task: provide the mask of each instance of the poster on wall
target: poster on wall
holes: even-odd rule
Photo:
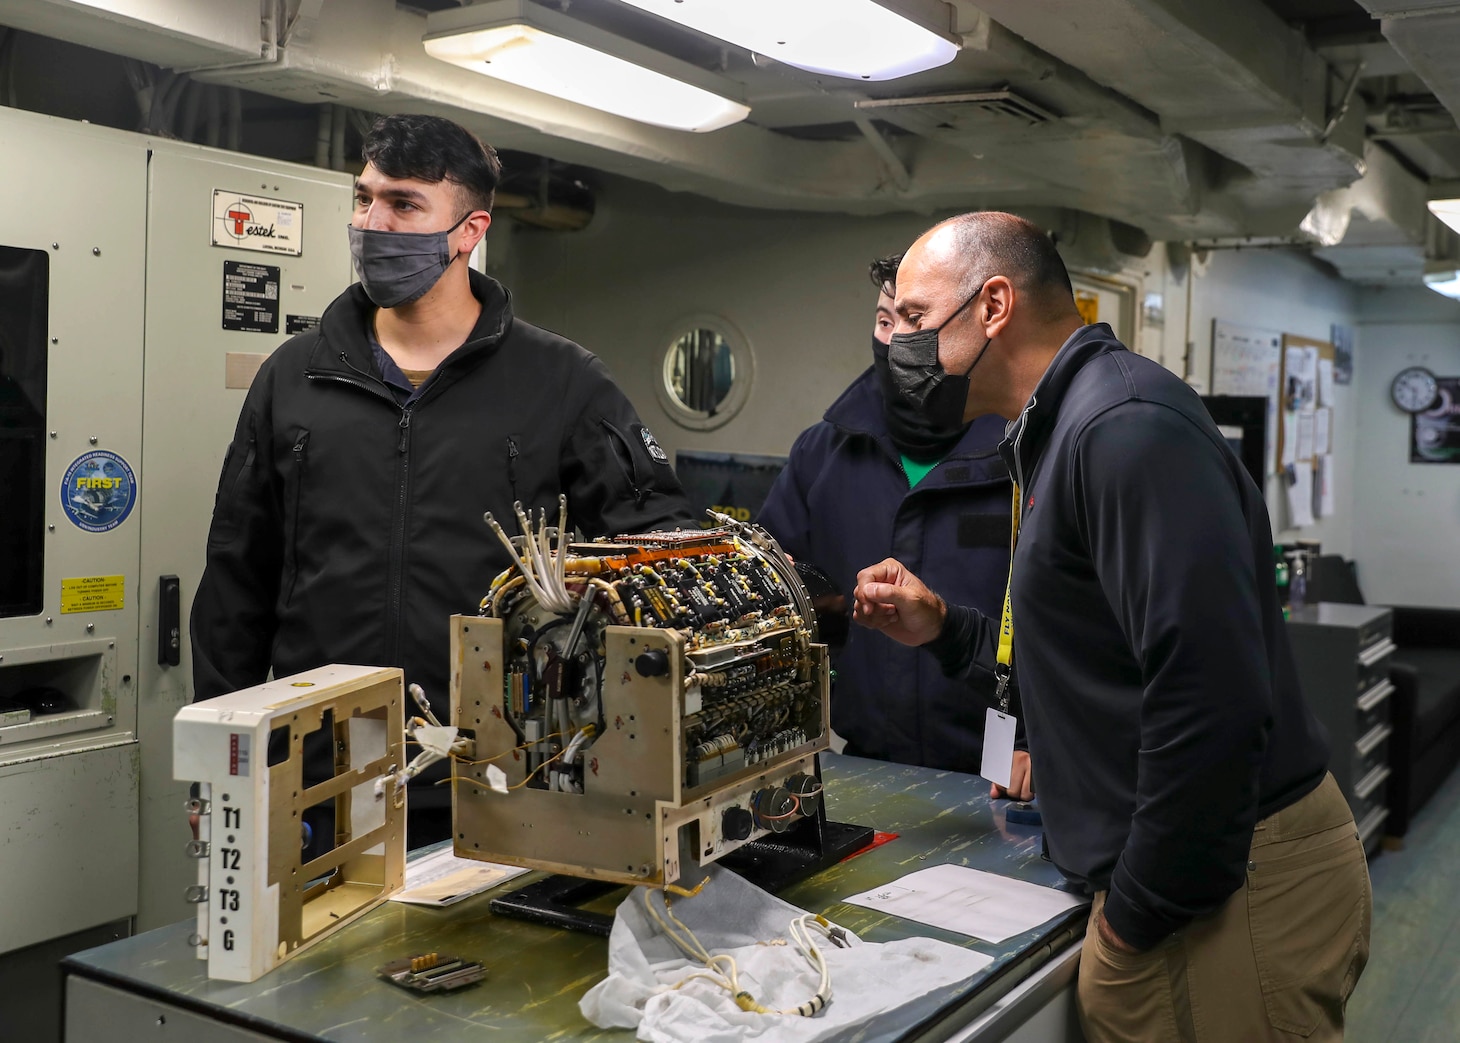
[[[754,521],[775,480],[788,460],[783,456],[689,450],[677,450],[675,469],[691,507],[701,519],[700,523],[705,529],[717,524],[703,513],[707,508],[742,521]]]
[[[1340,385],[1350,385],[1352,380],[1354,343],[1354,329],[1350,326],[1332,324],[1330,338],[1333,347],[1333,383]]]
[[[1438,393],[1434,407],[1411,418],[1410,463],[1460,463],[1460,376],[1437,376]]]

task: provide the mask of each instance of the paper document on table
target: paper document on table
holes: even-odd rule
[[[392,897],[394,901],[438,907],[451,905],[527,872],[524,868],[457,857],[448,846],[436,853],[407,863],[404,889]]]
[[[1047,921],[1065,911],[1089,903],[1088,899],[1051,888],[957,865],[942,865],[916,872],[873,890],[845,899],[845,903],[861,906],[993,943],[1000,943]]]

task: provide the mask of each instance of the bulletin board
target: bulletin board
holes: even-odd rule
[[[1290,528],[1304,527],[1334,513],[1333,463],[1334,349],[1333,343],[1284,333],[1280,364],[1280,420],[1277,433],[1278,470],[1285,482]]]

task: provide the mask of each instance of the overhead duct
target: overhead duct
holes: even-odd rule
[[[1378,285],[1418,284],[1437,247],[1448,251],[1454,236],[1441,243],[1432,236],[1434,222],[1426,208],[1427,186],[1374,141],[1365,146],[1366,175],[1348,188],[1321,196],[1315,207],[1315,225],[1341,220],[1347,224],[1339,244],[1320,244],[1313,254],[1335,267],[1345,279],[1365,284]]]
[[[861,100],[855,103],[857,109],[877,115],[896,110],[906,119],[923,121],[929,129],[955,127],[961,123],[978,122],[988,118],[1011,120],[1023,125],[1032,126],[1050,122],[1060,117],[1005,86],[1001,89]]]
[[[278,5],[274,0],[0,0],[0,24],[172,68],[183,68],[258,60],[272,56],[274,44],[273,13]]]
[[[1300,202],[1293,224],[1318,193],[1349,184],[1362,174],[1364,107],[1361,99],[1344,100],[1347,82],[1291,27],[1259,0],[1050,0],[1033,5],[1024,0],[977,0],[978,8],[1037,47],[1081,69],[1094,80],[1158,114],[1163,130],[1190,138],[1247,169],[1253,176],[1225,186],[1255,215],[1272,210],[1278,226],[1291,204]],[[1248,224],[1248,232],[1288,232],[1292,226],[1263,229],[1260,221]],[[1144,57],[1132,61],[1132,49]]]

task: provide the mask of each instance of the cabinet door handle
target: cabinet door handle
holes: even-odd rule
[[[1367,712],[1375,708],[1396,690],[1395,686],[1387,680],[1383,680],[1358,698],[1357,705],[1361,711]]]
[[[1355,742],[1355,748],[1361,756],[1366,756],[1391,735],[1393,731],[1391,725],[1380,723]]]
[[[1361,799],[1365,799],[1381,784],[1390,776],[1392,770],[1386,765],[1378,765],[1363,778],[1354,784],[1354,794]]]
[[[1357,657],[1360,664],[1366,667],[1371,667],[1388,655],[1397,650],[1397,646],[1389,637],[1359,652]]]
[[[181,647],[180,582],[176,575],[161,575],[159,580],[158,641],[157,661],[160,666],[180,666]]]

